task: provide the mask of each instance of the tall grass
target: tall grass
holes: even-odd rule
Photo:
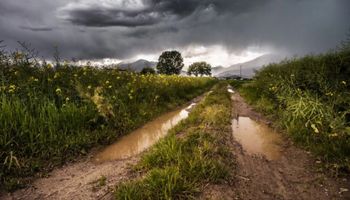
[[[124,183],[118,186],[115,194],[117,199],[192,199],[198,196],[198,195],[206,184],[215,183],[221,183],[225,181],[230,181],[232,177],[232,173],[231,169],[234,164],[234,159],[227,145],[228,138],[231,134],[230,129],[230,122],[231,104],[229,95],[224,83],[214,89],[201,103],[194,108],[189,117],[176,126],[170,131],[170,135],[160,141],[148,152],[143,156],[136,168],[145,173],[144,177]],[[180,132],[182,136],[177,136]]]
[[[253,81],[243,86],[241,92],[247,100],[256,105],[256,107],[267,114],[273,115],[284,129],[298,142],[311,150],[321,157],[329,167],[337,172],[350,170],[350,52],[349,48],[342,48],[325,54],[317,55],[310,55],[302,58],[286,60],[280,63],[268,65],[257,73]]]
[[[27,56],[20,51],[10,55],[2,52],[0,58],[0,103],[0,185],[10,189],[22,184],[20,177],[30,176],[35,172],[57,165],[79,154],[85,154],[89,148],[95,145],[110,142],[114,139],[136,128],[152,118],[202,93],[213,85],[215,80],[208,78],[196,78],[173,76],[149,75],[142,75],[130,72],[125,72],[109,68],[96,68],[91,66],[77,67],[68,63],[53,67],[50,63],[36,64],[27,61]]]

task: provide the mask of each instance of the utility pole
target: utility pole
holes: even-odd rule
[[[242,79],[242,66],[240,64],[240,79]]]

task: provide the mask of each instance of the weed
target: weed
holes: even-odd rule
[[[137,168],[142,169],[146,174],[144,177],[121,184],[116,189],[115,195],[117,199],[192,199],[196,197],[206,183],[219,183],[232,178],[231,168],[233,164],[232,153],[225,147],[225,136],[230,135],[230,131],[221,127],[227,127],[230,123],[230,119],[231,107],[230,98],[226,90],[226,85],[223,83],[217,86],[206,98],[193,109],[188,118],[184,120],[174,127],[166,138],[162,139],[147,153],[142,158]],[[179,132],[183,133],[185,137],[176,137]]]
[[[350,122],[350,86],[349,82],[350,72],[350,52],[348,48],[343,49],[330,52],[326,54],[306,56],[302,58],[296,59],[286,60],[278,64],[272,64],[267,66],[258,72],[252,81],[242,86],[240,91],[243,96],[259,110],[267,114],[273,115],[279,125],[283,128],[300,144],[311,150],[324,160],[325,165],[330,166],[338,171],[349,172],[350,168],[349,158],[350,152],[350,136],[349,132]]]

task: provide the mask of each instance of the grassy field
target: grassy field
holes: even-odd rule
[[[77,67],[67,63],[54,67],[50,64],[42,64],[34,66],[33,62],[28,62],[27,55],[17,52],[10,57],[0,52],[0,185],[9,190],[22,185],[20,178],[30,176],[39,171],[44,171],[86,152],[93,146],[110,142],[127,133],[160,114],[173,108],[199,95],[210,88],[216,82],[213,78],[195,78],[174,76],[144,75],[120,71],[116,69],[98,68],[89,66]]]
[[[198,195],[208,183],[219,183],[232,180],[232,171],[234,163],[234,159],[227,144],[230,139],[231,135],[230,121],[231,117],[231,104],[230,97],[226,88],[226,83],[220,83],[193,110],[190,114],[188,118],[182,121],[172,129],[167,137],[161,140],[144,155],[135,169],[144,174],[142,177],[129,181],[117,186],[115,194],[116,199],[191,199],[198,196]]]
[[[272,64],[267,66],[258,72],[252,81],[243,85],[240,90],[242,95],[259,110],[275,119],[277,124],[288,132],[293,139],[303,146],[310,150],[323,159],[325,166],[337,173],[340,172],[350,172],[350,52],[349,47],[344,46],[343,48],[320,55],[312,55],[296,59],[286,60],[277,64]],[[241,86],[236,82],[231,82],[235,86]]]

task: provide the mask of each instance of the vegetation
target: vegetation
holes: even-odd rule
[[[155,69],[154,69],[150,67],[146,67],[142,69],[140,73],[143,74],[156,74],[156,73]]]
[[[136,169],[141,171],[145,175],[137,179],[118,185],[115,193],[116,199],[191,199],[198,195],[201,190],[209,183],[218,183],[231,180],[234,161],[227,143],[231,138],[230,120],[231,116],[231,104],[230,97],[226,89],[226,83],[221,83],[214,88],[212,92],[207,95],[204,100],[196,106],[190,114],[188,118],[182,121],[170,131],[169,135],[165,138],[160,140],[152,149],[143,156]]]
[[[125,134],[134,129],[163,112],[187,101],[202,93],[213,85],[215,80],[208,78],[195,78],[174,76],[154,75],[149,74],[145,75],[120,71],[109,68],[97,68],[89,66],[77,67],[66,62],[54,67],[44,62],[40,64],[35,62],[35,58],[24,52],[7,53],[2,51],[0,55],[0,185],[10,190],[22,183],[20,177],[24,177],[62,163],[76,155],[86,153],[88,149],[95,145],[110,142],[117,137]]]
[[[211,74],[211,65],[205,62],[196,62],[190,65],[187,73],[189,74],[187,75],[192,75],[192,74],[196,76],[196,78],[199,74],[201,76],[206,75],[210,76]]]
[[[164,51],[160,56],[158,60],[158,63],[156,67],[159,74],[164,74],[169,75],[176,74],[180,74],[183,67],[184,67],[183,60],[182,56],[180,55],[182,54],[177,51]]]
[[[272,64],[267,66],[258,72],[251,83],[246,84],[242,87],[241,92],[245,98],[255,105],[260,110],[275,117],[280,126],[286,130],[296,141],[305,146],[321,157],[326,165],[337,172],[349,172],[350,168],[350,49],[346,45],[339,49],[326,54],[316,55],[312,55],[297,59],[286,60],[278,64]]]

